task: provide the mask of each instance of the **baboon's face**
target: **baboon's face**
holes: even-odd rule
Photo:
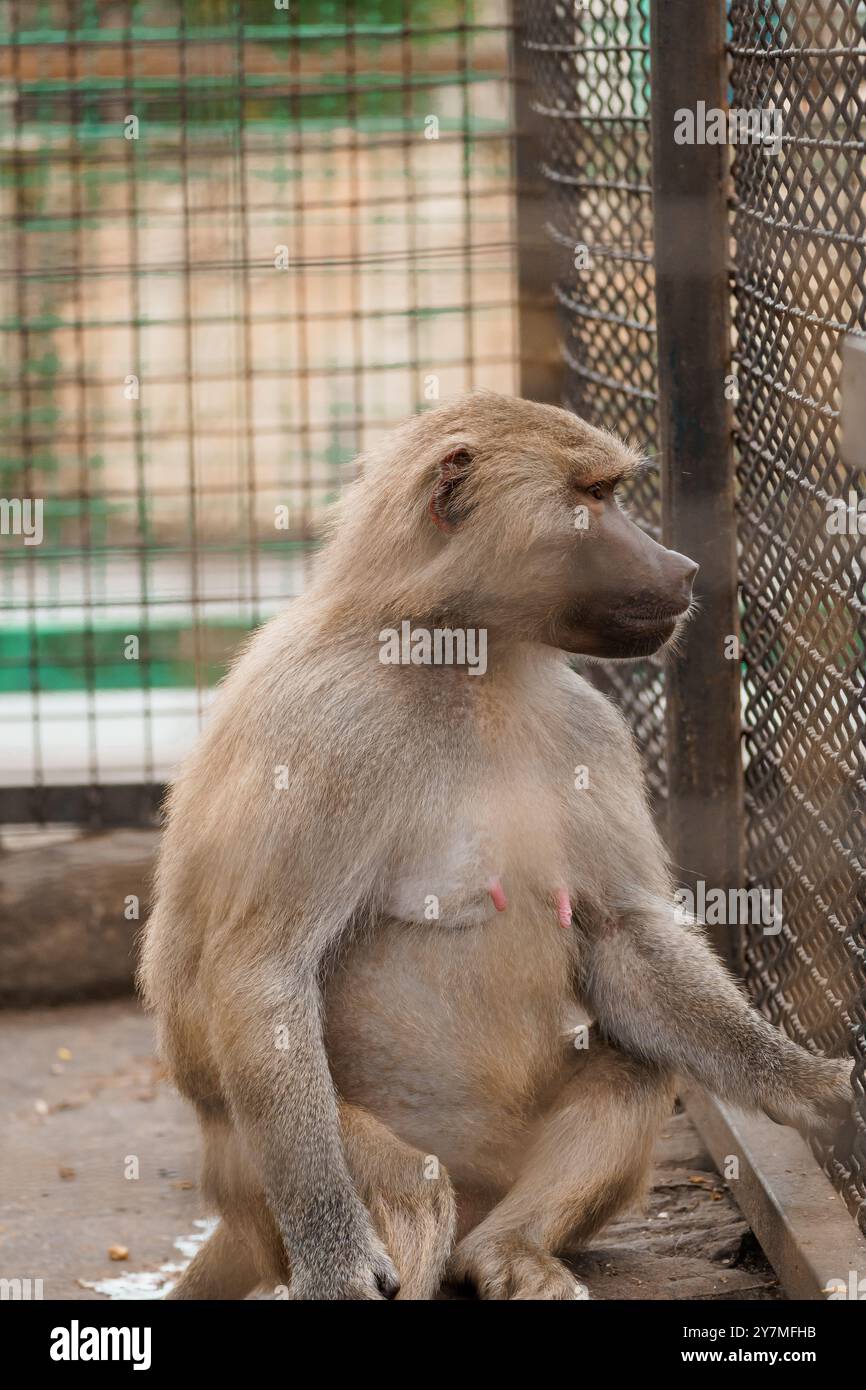
[[[653,654],[671,639],[689,610],[697,564],[657,543],[632,521],[619,502],[618,487],[639,461],[621,442],[560,411],[519,403],[532,411],[543,411],[542,424],[553,418],[547,428],[507,437],[452,451],[444,461],[430,505],[430,517],[455,540],[448,554],[449,577],[465,590],[483,593],[486,608],[522,634],[574,653],[602,658],[635,659]]]
[[[692,600],[692,584],[699,567],[686,556],[663,547],[638,527],[622,509],[611,483],[590,483],[578,506],[588,510],[577,514],[588,521],[587,532],[574,543],[566,567],[567,598],[553,619],[553,643],[572,653],[606,658],[634,659],[651,655],[668,642],[685,619]]]

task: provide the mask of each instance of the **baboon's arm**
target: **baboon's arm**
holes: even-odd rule
[[[234,936],[232,971],[214,971],[224,1086],[237,1122],[245,1136],[252,1158],[259,1163],[266,1196],[280,1229],[292,1274],[289,1294],[296,1299],[374,1299],[393,1294],[399,1285],[397,1274],[353,1185],[341,1142],[338,1106],[326,1058],[322,1033],[322,1003],[315,963],[282,943],[281,949],[263,949],[262,940],[250,932],[247,943]],[[292,922],[288,938],[303,943],[322,936],[321,924]]]
[[[697,929],[678,925],[672,905],[659,900],[645,899],[583,945],[582,981],[585,1001],[608,1036],[625,1049],[686,1076],[722,1098],[749,1108],[761,1109],[778,1122],[792,1125],[805,1132],[836,1129],[851,1107],[850,1063],[813,1055],[784,1036],[752,1008]]]

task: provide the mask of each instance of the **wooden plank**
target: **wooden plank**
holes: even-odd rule
[[[150,908],[150,889],[159,831],[128,829],[96,835],[82,835],[63,843],[47,845],[36,836],[33,848],[9,850],[0,857],[0,1001],[1,1005],[68,1002],[128,993],[133,986],[138,934]]]
[[[722,1175],[729,1172],[731,1158],[737,1158],[738,1176],[726,1178],[729,1188],[791,1299],[816,1300],[828,1298],[828,1291],[840,1285],[849,1299],[853,1273],[856,1281],[866,1278],[866,1240],[857,1228],[842,1199],[818,1165],[806,1143],[794,1130],[776,1124],[766,1117],[749,1115],[721,1102],[692,1086],[682,1093],[687,1110]]]

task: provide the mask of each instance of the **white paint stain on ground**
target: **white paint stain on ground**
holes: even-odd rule
[[[197,1251],[213,1232],[217,1224],[217,1218],[206,1218],[193,1221],[197,1230],[190,1235],[178,1237],[174,1242],[175,1249],[184,1257],[181,1261],[167,1262],[154,1271],[137,1272],[129,1271],[117,1276],[94,1281],[78,1280],[79,1284],[114,1301],[137,1300],[153,1300],[164,1298],[173,1286],[176,1278],[187,1266]]]

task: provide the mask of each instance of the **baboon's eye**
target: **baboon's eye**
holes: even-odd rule
[[[587,486],[584,490],[595,499],[600,501],[604,499],[605,494],[605,490],[603,485],[599,483]]]

